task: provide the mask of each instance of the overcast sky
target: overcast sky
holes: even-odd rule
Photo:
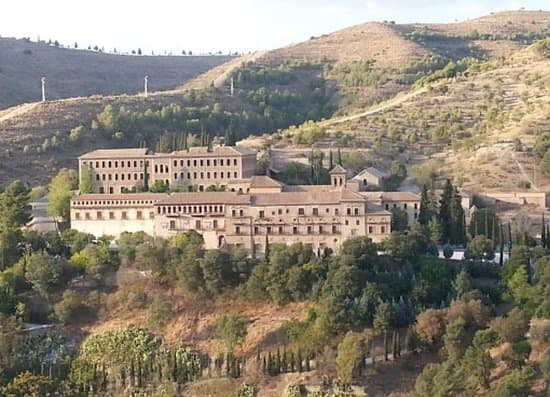
[[[311,36],[326,33],[356,24],[371,21],[393,20],[398,23],[419,22],[450,22],[481,16],[493,11],[528,9],[550,9],[548,0],[317,0],[77,0],[0,0],[0,36],[5,37],[25,37],[58,40],[64,44],[78,42],[80,47],[97,44],[108,50],[115,48],[125,51],[141,48],[147,53],[170,51],[180,54],[183,49],[198,52],[219,51],[248,51],[274,48],[305,40]]]

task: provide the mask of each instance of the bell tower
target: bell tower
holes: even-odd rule
[[[342,189],[346,187],[346,179],[347,173],[345,169],[341,166],[337,165],[330,171],[331,185],[334,188],[338,188]]]

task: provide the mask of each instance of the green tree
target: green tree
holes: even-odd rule
[[[163,193],[168,192],[169,188],[169,187],[164,181],[160,180],[156,180],[150,187],[150,192],[155,193]]]
[[[95,185],[93,177],[94,175],[92,168],[87,165],[82,165],[80,171],[80,182],[79,189],[81,194],[87,194],[94,193],[95,189]]]
[[[437,215],[437,210],[435,207],[435,201],[433,198],[433,194],[430,193],[426,184],[425,183],[422,187],[420,207],[419,208],[418,221],[422,226],[427,226],[430,221],[433,217]]]
[[[444,343],[445,351],[449,360],[454,360],[458,359],[462,357],[466,349],[467,345],[467,338],[464,319],[460,317],[454,321],[447,324],[445,334],[443,338]]]
[[[36,397],[52,395],[57,391],[58,386],[56,381],[49,377],[40,375],[35,375],[27,371],[18,374],[10,383],[0,389],[5,396],[12,397]]]
[[[474,237],[471,242],[469,247],[471,258],[475,260],[490,260],[494,258],[494,245],[492,241],[483,235],[479,235]]]
[[[49,185],[49,194],[48,213],[52,216],[61,218],[63,220],[68,220],[70,215],[70,200],[74,193],[72,192],[78,188],[78,175],[74,170],[62,169],[51,181]]]
[[[76,317],[84,313],[87,309],[87,307],[80,296],[81,295],[74,291],[68,290],[63,293],[62,300],[54,305],[54,313],[57,319],[66,325],[72,323]]]
[[[30,219],[30,209],[29,201],[30,189],[20,181],[14,181],[8,185],[4,191],[0,195],[0,228],[7,228],[18,227],[27,223]]]
[[[62,269],[61,259],[54,258],[45,253],[32,253],[27,259],[25,277],[32,285],[35,290],[43,296],[47,297],[54,287],[58,286],[61,283]]]
[[[455,294],[458,299],[463,299],[465,295],[473,289],[472,283],[470,278],[468,274],[465,269],[462,269],[457,275],[455,279],[452,284]]]
[[[405,231],[408,227],[408,215],[406,211],[400,208],[391,208],[392,217],[391,218],[391,230],[394,231]]]
[[[223,340],[229,353],[233,353],[236,346],[241,345],[245,338],[246,338],[247,332],[246,320],[241,316],[234,314],[230,314],[222,317],[216,324],[216,331],[218,338]]]
[[[365,336],[363,334],[359,334],[349,331],[344,337],[338,346],[336,359],[335,360],[338,378],[345,384],[349,385],[355,376],[358,376],[363,364],[363,362],[366,352]]]
[[[162,328],[169,322],[173,315],[172,305],[170,301],[161,296],[156,296],[149,307],[147,318],[150,325],[157,328]]]

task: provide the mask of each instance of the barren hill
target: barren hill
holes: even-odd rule
[[[356,113],[319,122],[318,126],[326,129],[328,137],[316,144],[317,148],[326,152],[331,148],[340,147],[345,151],[358,151],[380,168],[388,170],[392,161],[400,161],[407,165],[410,173],[422,183],[431,175],[453,178],[458,184],[472,191],[503,190],[549,190],[550,178],[539,171],[541,159],[535,153],[534,147],[537,136],[550,133],[550,58],[539,55],[532,46],[503,61],[488,61],[457,77],[441,79]],[[291,129],[270,137],[276,148],[275,153],[290,151],[296,160],[312,150],[309,144],[301,149],[294,144],[292,138],[300,129]]]
[[[63,49],[19,41],[10,60],[0,57],[0,89],[5,90],[6,64],[29,63],[23,70],[36,75],[19,78],[15,83],[22,85],[9,99],[39,91],[40,65],[32,60],[41,60],[51,68],[63,70],[67,57],[85,57],[95,70],[112,58],[124,65],[114,84],[95,85],[104,78],[97,71],[85,83],[77,78],[79,72],[74,70],[69,75],[71,82],[63,86],[68,90],[78,90],[85,86],[98,91],[107,85],[110,92],[115,92],[117,85],[134,84],[134,92],[140,89],[144,73],[150,76],[150,90],[157,90],[161,81],[168,87],[181,87],[167,91],[158,91],[146,99],[139,95],[96,96],[24,105],[0,111],[0,181],[16,177],[37,183],[45,180],[63,166],[74,166],[75,156],[99,146],[135,145],[143,139],[153,148],[162,134],[196,134],[205,129],[213,136],[224,136],[229,132],[240,139],[249,134],[269,133],[311,120],[320,120],[335,115],[342,122],[333,124],[332,131],[341,135],[351,131],[356,146],[372,147],[375,136],[381,136],[376,144],[387,142],[389,149],[384,153],[396,157],[395,148],[402,146],[402,155],[416,161],[418,146],[403,146],[403,142],[425,140],[420,155],[427,150],[436,153],[448,143],[472,145],[474,128],[482,128],[488,112],[506,112],[510,105],[513,111],[526,98],[538,102],[545,89],[544,61],[521,50],[549,33],[550,12],[518,11],[493,14],[482,18],[450,24],[428,24],[398,25],[391,22],[362,24],[283,48],[232,59],[222,64],[223,57],[143,57],[119,56]],[[130,121],[121,126],[113,123],[114,130],[96,133],[92,123],[107,104]],[[71,130],[81,125],[86,128],[86,139],[73,142],[69,140]],[[534,67],[542,71],[530,78],[536,85],[517,82]],[[191,71],[177,66],[194,63],[196,77],[181,86]],[[57,90],[55,77],[47,75],[49,94]],[[164,60],[171,62],[155,69],[157,74],[146,72],[148,67]],[[229,76],[235,80],[235,95],[230,97]],[[52,53],[65,55],[56,60],[46,57]],[[176,70],[184,77],[176,79],[169,73]],[[440,84],[440,78],[459,76]],[[442,116],[443,130],[435,130]],[[198,69],[210,61],[212,68]],[[517,112],[529,113],[530,109],[522,107]],[[14,41],[0,40],[0,50],[4,44]],[[22,52],[28,44],[31,53]],[[159,71],[167,72],[162,80]],[[173,119],[174,110],[180,120]]]
[[[231,59],[229,56],[134,56],[109,54],[84,50],[60,48],[46,44],[0,37],[0,109],[22,103],[40,100],[40,80],[43,75],[47,78],[47,95],[49,99],[56,99],[94,95],[135,94],[143,89],[143,77],[149,75],[149,90],[155,91],[175,88],[202,73]]]

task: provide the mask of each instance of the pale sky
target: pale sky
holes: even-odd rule
[[[145,53],[171,51],[179,54],[183,50],[191,50],[195,52],[236,51],[244,52],[275,48],[302,41],[308,38],[356,24],[371,21],[393,20],[399,23],[422,22],[450,22],[481,16],[493,11],[517,10],[522,7],[533,10],[550,9],[549,0],[306,0],[75,0],[0,0],[0,36],[5,37],[25,37],[58,40],[63,44],[72,44],[76,41],[82,47],[98,45],[110,51],[114,48],[124,51],[141,48]]]

